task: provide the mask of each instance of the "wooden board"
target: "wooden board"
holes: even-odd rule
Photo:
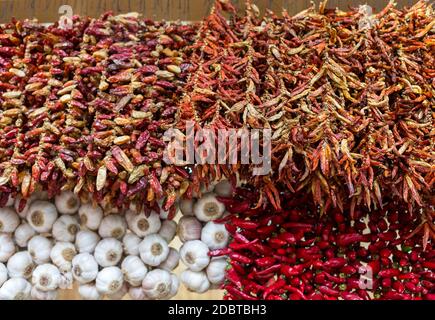
[[[8,22],[13,16],[18,19],[35,18],[42,22],[50,22],[57,21],[60,15],[58,12],[61,5],[70,5],[74,14],[84,15],[96,17],[105,12],[111,10],[116,13],[123,13],[133,11],[137,11],[150,18],[157,19],[175,20],[179,19],[187,21],[199,20],[207,14],[214,0],[128,0],[124,1],[120,0],[0,0],[0,23]],[[282,8],[286,8],[290,14],[294,14],[310,6],[310,0],[253,0],[263,12],[266,8],[270,8],[276,12],[280,12]],[[350,6],[355,6],[366,3],[370,5],[375,9],[380,10],[388,3],[388,0],[352,0],[348,1],[330,0],[327,7],[346,9]],[[410,5],[416,2],[415,0],[396,0],[399,6]],[[242,9],[245,0],[232,0],[238,7]],[[313,1],[319,4],[319,0]]]

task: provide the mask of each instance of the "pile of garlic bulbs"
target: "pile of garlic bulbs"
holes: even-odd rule
[[[32,299],[49,300],[58,298],[58,289],[71,289],[74,282],[78,283],[78,292],[83,299],[120,299],[128,294],[132,299],[171,299],[178,291],[181,282],[173,271],[179,264],[180,259],[189,268],[181,273],[180,280],[191,291],[202,293],[211,288],[215,288],[222,284],[225,274],[226,260],[222,257],[209,259],[208,251],[225,247],[229,237],[224,225],[212,222],[224,215],[225,207],[217,200],[214,192],[219,195],[227,195],[230,189],[229,182],[221,182],[205,191],[201,198],[180,201],[180,208],[183,215],[178,224],[173,220],[167,220],[167,213],[161,210],[159,214],[153,212],[148,216],[132,207],[124,213],[104,209],[95,204],[82,202],[75,194],[65,190],[52,201],[48,200],[45,193],[34,193],[26,203],[19,198],[8,202],[8,207],[0,208],[0,299]],[[169,245],[177,235],[183,244],[179,252]]]

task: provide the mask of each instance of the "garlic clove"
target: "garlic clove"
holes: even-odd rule
[[[57,242],[52,249],[50,253],[50,257],[53,263],[58,267],[61,272],[67,272],[71,270],[72,266],[72,260],[77,253],[74,244],[67,242]]]
[[[205,272],[203,271],[198,272],[187,269],[187,270],[183,271],[180,276],[180,279],[184,286],[190,291],[199,293],[203,293],[207,291],[210,287],[210,283],[207,277]]]
[[[27,221],[34,230],[39,233],[46,233],[50,232],[53,225],[56,220],[57,216],[57,211],[55,206],[51,203],[47,201],[35,200],[30,206],[26,217]]]
[[[99,268],[98,269],[98,264],[95,259],[91,254],[87,253],[80,253],[73,258],[72,263],[72,272],[73,276],[79,283],[83,284],[91,282],[95,280],[97,276]]]
[[[175,249],[171,247],[170,246],[168,256],[158,267],[161,269],[169,271],[173,271],[179,264],[180,256],[179,252]]]
[[[209,250],[206,244],[199,240],[193,240],[184,243],[180,249],[180,256],[182,261],[187,267],[193,271],[201,271],[207,266],[210,261],[210,257],[208,256]]]
[[[76,235],[75,244],[77,249],[79,253],[92,253],[94,252],[95,248],[100,240],[100,238],[98,234],[92,231],[88,230],[80,230]]]
[[[57,300],[58,296],[58,292],[57,290],[45,291],[40,290],[35,287],[32,287],[30,295],[33,300]]]
[[[223,248],[227,246],[229,239],[229,234],[224,224],[216,223],[212,221],[206,223],[201,232],[201,240],[212,250]]]
[[[58,241],[67,242],[74,242],[77,233],[80,228],[80,226],[76,217],[67,215],[59,217],[54,223],[52,228],[52,232],[53,238]]]
[[[145,264],[152,266],[157,266],[164,261],[167,257],[169,253],[169,249],[167,243],[161,236],[156,234],[152,234],[145,237],[139,245],[139,251],[140,257]]]
[[[159,217],[160,216],[153,212],[146,218],[145,213],[142,212],[138,214],[131,211],[126,213],[127,222],[129,229],[138,236],[142,238],[150,234],[158,232],[161,226],[161,222]]]
[[[0,262],[6,263],[12,255],[16,252],[16,248],[14,242],[12,238],[9,234],[0,234]]]
[[[218,196],[225,197],[229,197],[233,194],[231,193],[233,192],[231,183],[227,180],[222,180],[215,185],[214,191]]]
[[[0,300],[26,300],[30,298],[31,290],[31,284],[25,279],[19,277],[15,277],[8,280],[4,283],[0,289]]]
[[[108,267],[117,265],[120,260],[121,260],[123,252],[122,243],[118,240],[114,238],[105,238],[100,241],[95,248],[94,255],[96,262],[102,267]]]
[[[123,247],[125,254],[130,255],[134,255],[138,256],[139,254],[139,245],[142,240],[136,235],[130,232],[124,236],[122,241],[123,243]]]
[[[28,242],[36,233],[36,231],[27,223],[23,223],[19,225],[15,231],[14,236],[15,243],[20,247],[22,248],[27,247],[28,243]]]
[[[174,238],[176,234],[177,229],[177,225],[175,221],[171,220],[164,220],[161,225],[160,230],[159,228],[158,234],[164,238],[167,243],[170,243]]]
[[[181,213],[185,216],[193,216],[194,214],[193,208],[194,206],[195,200],[193,199],[181,199],[180,202],[179,206]]]
[[[228,264],[225,258],[219,258],[217,259],[212,259],[206,269],[207,278],[208,278],[211,284],[221,284],[224,282],[226,270]]]
[[[217,197],[212,193],[205,193],[202,198],[198,199],[194,206],[194,213],[198,220],[205,222],[211,221],[220,218],[223,214],[225,210],[225,206],[215,198]]]
[[[42,291],[50,291],[55,290],[58,288],[61,278],[60,272],[58,268],[52,264],[44,264],[37,266],[33,272],[32,277],[32,283],[35,288]]]
[[[148,272],[144,279],[142,283],[142,287],[147,297],[151,299],[166,299],[171,292],[172,279],[171,275],[168,271],[160,269],[155,269],[149,272]]]
[[[57,209],[59,213],[69,215],[75,214],[78,210],[80,206],[80,201],[77,195],[75,194],[71,191],[64,191],[55,197],[55,204]]]
[[[78,212],[79,214],[81,225],[91,230],[98,230],[99,227],[103,218],[103,211],[101,207],[97,205],[93,205],[89,203],[86,203],[81,205]]]
[[[8,261],[7,264],[8,273],[11,278],[15,277],[27,279],[31,277],[34,267],[34,264],[31,256],[28,251],[20,251],[11,256]]]
[[[109,238],[122,239],[122,238],[126,232],[127,224],[125,220],[122,216],[116,214],[112,214],[103,218],[100,225],[98,229],[98,234],[103,238]]]
[[[7,281],[8,277],[8,272],[6,266],[2,263],[0,263],[0,288],[3,284],[3,283]]]
[[[39,235],[35,235],[29,240],[28,245],[28,251],[30,254],[33,260],[36,264],[42,264],[46,263],[50,261],[50,254],[53,246],[51,240],[43,236]]]
[[[120,290],[123,285],[123,276],[122,272],[120,268],[114,266],[110,266],[102,269],[98,274],[96,278],[96,287],[98,291],[102,294],[109,294],[107,295],[113,294]]]
[[[180,218],[180,219],[177,226],[177,234],[180,240],[183,242],[194,240],[199,240],[201,236],[202,225],[200,221],[195,217],[191,216],[184,216]]]
[[[145,265],[141,259],[137,256],[128,256],[123,259],[121,266],[121,269],[124,275],[124,280],[132,286],[139,286],[142,282],[146,275],[148,271],[147,267]]]
[[[96,287],[95,284],[89,283],[85,284],[81,284],[78,289],[79,294],[83,300],[100,300],[101,298],[101,296]]]
[[[0,208],[0,232],[7,233],[13,233],[20,223],[20,219],[13,209],[8,207],[3,207],[5,208]]]

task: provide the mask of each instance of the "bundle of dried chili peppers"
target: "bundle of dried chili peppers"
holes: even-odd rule
[[[425,241],[422,246],[411,231],[420,224],[419,214],[415,212],[408,212],[406,208],[393,201],[385,204],[384,209],[369,212],[362,210],[356,210],[355,220],[351,220],[346,211],[333,210],[319,219],[318,207],[304,195],[284,194],[283,210],[278,213],[271,205],[260,209],[248,209],[250,204],[258,195],[251,189],[238,189],[235,197],[220,199],[233,214],[227,217],[226,226],[233,238],[227,249],[216,250],[209,253],[213,256],[228,255],[229,264],[225,283],[223,287],[226,291],[225,299],[243,299],[254,300],[259,299],[298,300],[319,299],[323,300],[338,299],[364,300],[369,299],[435,299],[435,251],[432,243]]]

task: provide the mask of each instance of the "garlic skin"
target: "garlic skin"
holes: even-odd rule
[[[200,271],[204,269],[208,265],[210,261],[210,257],[208,256],[209,250],[206,244],[199,240],[192,240],[184,243],[180,249],[180,257],[183,262],[190,270],[195,271]]]
[[[173,271],[179,264],[180,256],[179,252],[175,249],[171,247],[170,246],[168,256],[158,267],[161,269],[169,271]]]
[[[98,272],[98,264],[95,259],[91,254],[87,253],[80,253],[73,258],[72,263],[72,272],[73,276],[79,283],[83,284],[88,283],[95,280],[97,276]]]
[[[33,300],[56,300],[58,296],[58,292],[57,290],[47,291],[42,291],[36,288],[37,287],[32,287],[30,295]]]
[[[50,261],[50,254],[53,246],[51,241],[47,238],[43,236],[39,235],[35,235],[29,240],[28,245],[28,251],[30,254],[33,260],[36,264],[42,264],[46,263]]]
[[[210,287],[210,283],[207,277],[205,272],[201,271],[202,272],[197,272],[190,270],[187,269],[181,273],[180,278],[181,281],[188,290],[191,291],[199,293],[203,293],[207,291]]]
[[[128,294],[128,290],[129,288],[128,284],[124,282],[120,289],[115,292],[116,293],[111,294],[107,294],[106,297],[110,300],[119,300],[124,299],[122,298]]]
[[[126,255],[134,255],[138,256],[139,254],[139,245],[142,240],[138,236],[134,234],[129,232],[123,238],[122,242],[123,244],[123,248]]]
[[[134,300],[147,300],[147,297],[142,287],[140,286],[136,287],[130,287],[128,291],[128,293],[131,299]]]
[[[177,225],[175,221],[171,220],[164,220],[161,224],[160,230],[159,230],[158,234],[163,238],[164,238],[167,243],[170,243],[174,238],[176,234],[177,229]]]
[[[141,259],[137,256],[128,256],[124,258],[124,259],[121,265],[121,269],[124,275],[124,280],[132,286],[139,286],[142,282],[146,275],[148,271],[147,267],[145,265]]]
[[[5,208],[0,208],[0,232],[7,233],[13,233],[20,223],[20,219],[18,215],[16,214],[14,210],[8,207],[3,207]]]
[[[227,180],[222,180],[215,185],[214,191],[218,196],[225,197],[230,197],[232,194],[232,187],[231,183]]]
[[[96,287],[98,291],[102,294],[113,294],[120,290],[123,284],[123,276],[122,272],[120,268],[114,266],[110,266],[102,269],[98,274],[96,278]]]
[[[21,251],[16,253],[10,257],[7,263],[7,267],[10,278],[23,278],[27,279],[31,277],[34,268],[34,264],[31,256],[28,251]]]
[[[152,211],[149,217],[146,217],[144,212],[137,214],[131,211],[126,213],[126,217],[129,229],[138,236],[143,238],[148,235],[153,234],[158,232],[161,226],[161,222],[159,217],[160,216],[153,212]]]
[[[28,245],[28,241],[36,234],[36,231],[27,223],[21,223],[23,224],[19,225],[15,231],[14,236],[15,243],[20,247],[23,248],[27,246]]]
[[[80,206],[80,201],[77,195],[75,194],[71,191],[64,191],[55,197],[55,204],[57,209],[59,213],[69,215],[75,214],[78,210]]]
[[[39,233],[45,233],[50,232],[53,225],[57,218],[57,211],[55,206],[51,203],[47,201],[35,200],[30,206],[26,217],[27,221],[34,230]]]
[[[75,244],[77,249],[79,253],[92,253],[94,252],[95,248],[100,240],[100,238],[98,234],[92,231],[88,230],[80,230],[76,235]]]
[[[229,234],[224,224],[216,223],[212,221],[206,223],[202,230],[201,235],[201,240],[212,250],[223,248],[227,246],[229,239]]]
[[[160,269],[155,269],[149,272],[148,272],[144,279],[142,283],[142,287],[147,297],[151,299],[163,299],[167,298],[171,291],[172,282],[171,275],[168,271]]]
[[[101,207],[97,205],[93,205],[89,203],[86,203],[81,205],[78,212],[79,214],[81,225],[91,230],[98,230],[99,227],[103,218],[103,211]]]
[[[146,236],[139,245],[139,251],[140,257],[145,264],[152,266],[157,266],[164,261],[167,257],[169,253],[169,249],[167,244],[165,240],[161,236],[156,234]]]
[[[191,216],[183,216],[179,221],[177,228],[177,234],[179,238],[182,242],[185,242],[193,240],[199,240],[201,236],[202,225],[200,221],[195,217]]]
[[[80,228],[80,226],[76,217],[67,215],[63,215],[58,218],[54,223],[52,228],[52,232],[53,238],[58,241],[67,242],[74,242],[77,233]]]
[[[205,222],[211,221],[220,218],[223,214],[225,210],[225,206],[215,198],[217,197],[212,193],[206,193],[201,198],[197,200],[193,207],[194,213],[198,220]]]
[[[126,232],[127,224],[125,220],[121,215],[112,214],[103,218],[100,225],[98,229],[98,234],[103,238],[110,238],[121,239]]]
[[[0,289],[0,300],[26,300],[30,298],[31,290],[31,284],[26,280],[17,276],[16,278],[12,278],[6,281]]]
[[[222,284],[225,278],[227,263],[225,258],[220,258],[216,259],[212,259],[206,269],[206,273],[207,277],[211,284]]]
[[[89,284],[81,284],[78,289],[78,291],[82,299],[87,300],[100,300],[101,298],[101,296],[96,287],[95,284],[87,283]]]
[[[6,267],[3,263],[0,263],[0,287],[2,286],[4,282],[8,279],[8,271]]]
[[[61,275],[59,285],[59,289],[66,290],[72,289],[73,287],[73,282],[74,280],[72,272],[68,271],[69,272],[62,272]]]
[[[194,213],[193,208],[195,203],[195,199],[183,199],[179,201],[179,206],[181,213],[185,216],[194,216]]]
[[[118,240],[114,238],[105,238],[100,241],[95,248],[94,255],[96,262],[102,267],[108,267],[117,265],[121,259],[123,254],[122,243]]]
[[[12,255],[16,252],[16,248],[14,242],[9,234],[0,234],[0,262],[6,263]]]
[[[43,264],[38,266],[37,266],[33,272],[32,277],[32,283],[35,288],[42,291],[49,291],[56,290],[58,287],[60,282],[61,276],[60,272],[58,268],[52,264]]]
[[[171,290],[167,298],[168,299],[170,299],[175,296],[178,292],[180,284],[180,282],[178,278],[175,274],[171,274]]]
[[[50,253],[50,257],[52,262],[58,267],[61,272],[67,272],[71,270],[72,266],[72,260],[77,253],[74,244],[67,242],[57,242],[53,247]]]

